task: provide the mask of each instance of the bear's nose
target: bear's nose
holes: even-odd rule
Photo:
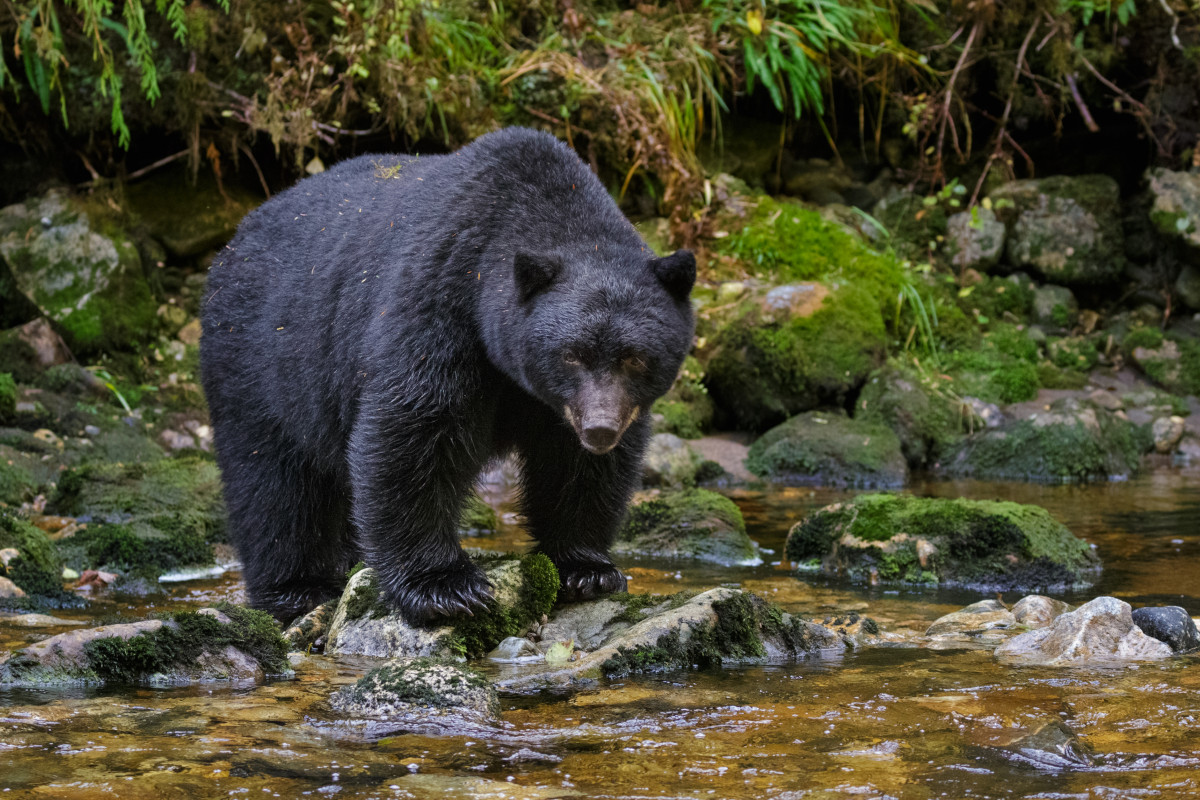
[[[617,443],[620,433],[618,428],[605,424],[586,425],[582,433],[582,440],[585,447],[590,451],[597,454],[603,454],[612,449]]]

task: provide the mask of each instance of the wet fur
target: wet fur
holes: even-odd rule
[[[211,411],[233,537],[252,603],[286,620],[337,594],[347,568],[361,559],[376,569],[389,599],[411,623],[425,623],[484,607],[491,595],[485,577],[459,549],[456,528],[464,498],[488,460],[513,453],[521,464],[520,508],[538,548],[557,562],[567,599],[584,599],[625,588],[625,581],[607,553],[638,476],[649,433],[649,404],[668,389],[691,342],[692,316],[687,294],[695,275],[690,253],[656,260],[592,174],[571,151],[548,135],[510,128],[444,157],[362,156],[301,182],[251,213],[212,265],[203,309],[202,376]],[[584,359],[589,372],[619,381],[628,405],[641,411],[612,451],[597,456],[585,450],[562,410],[579,400],[578,370],[564,365],[565,349]],[[623,367],[636,350],[642,370]]]

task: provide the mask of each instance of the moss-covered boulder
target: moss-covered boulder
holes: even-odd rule
[[[949,383],[938,374],[924,374],[900,362],[891,362],[888,366],[871,374],[864,385],[855,408],[855,419],[862,422],[882,423],[895,433],[910,468],[917,469],[933,463],[944,449],[961,439],[971,419],[971,411],[950,394]]]
[[[523,692],[587,684],[600,677],[745,664],[782,664],[825,656],[839,656],[850,644],[849,638],[830,628],[792,616],[754,594],[730,588],[716,588],[694,596],[623,595],[560,608],[541,629],[557,640],[570,639],[584,652],[564,663],[531,666],[498,680],[498,688],[505,691]]]
[[[172,613],[156,619],[76,630],[46,639],[14,653],[0,664],[0,685],[67,685],[147,683],[173,685],[219,681],[246,682],[290,674],[286,645],[274,620],[266,613],[221,602],[212,608]]]
[[[989,194],[999,218],[1009,226],[1006,250],[1008,262],[1015,268],[1036,270],[1050,282],[1066,285],[1098,285],[1110,283],[1122,277],[1125,261],[1120,206],[1120,192],[1117,182],[1104,174],[1078,176],[1055,176],[1043,179],[1017,181],[998,187]]]
[[[756,546],[747,535],[743,518],[737,506],[726,497],[704,489],[688,489],[683,491],[667,492],[631,506],[612,549],[614,553],[670,558],[687,558],[729,566],[737,564],[750,565],[761,563]]]
[[[225,540],[225,518],[219,472],[215,463],[203,455],[186,455],[143,464],[91,463],[63,473],[48,507],[51,513],[76,517],[89,524],[87,529],[58,543],[69,565],[78,570],[103,567],[150,577],[181,566],[212,563],[212,544]]]
[[[902,485],[907,477],[907,466],[899,437],[883,422],[847,418],[842,412],[810,412],[795,417],[767,432],[751,445],[746,461],[747,468],[756,475],[773,482],[794,485],[816,485],[874,487],[894,487]]]
[[[495,689],[481,674],[467,667],[449,661],[427,658],[412,658],[396,660],[370,671],[354,684],[335,692],[329,700],[334,710],[353,717],[397,720],[427,724],[440,720],[465,718],[485,722],[494,721],[499,715],[499,701]]]
[[[127,349],[131,343],[143,340],[156,330],[156,303],[143,274],[139,252],[133,240],[111,218],[65,192],[52,191],[47,194],[0,210],[0,256],[12,276],[15,290],[55,324],[76,354],[86,354],[108,349]],[[0,298],[0,302],[12,302],[16,299]]]
[[[670,433],[685,439],[699,438],[711,428],[714,412],[713,403],[703,382],[704,370],[699,361],[690,354],[685,360],[676,379],[668,393],[656,401],[651,409],[654,419],[654,429],[656,433]]]
[[[753,277],[739,301],[722,303],[701,312],[697,330],[706,341],[699,354],[707,372],[705,382],[715,402],[720,426],[762,431],[794,414],[826,404],[838,404],[856,389],[870,371],[881,365],[886,344],[885,315],[890,320],[905,272],[895,255],[875,251],[852,231],[797,203],[757,195],[746,200],[748,211],[711,243],[715,270],[727,265]]]
[[[1174,335],[1167,339],[1156,329],[1142,328],[1130,333],[1122,345],[1130,352],[1131,359],[1154,383],[1173,393],[1200,395],[1200,340]]]
[[[793,415],[826,404],[839,405],[864,382],[868,374],[883,363],[886,346],[886,332],[877,302],[866,289],[855,283],[804,282],[778,286],[764,293],[755,293],[739,303],[738,312],[712,335],[706,368],[708,388],[725,423],[740,429],[761,431]]]
[[[28,594],[46,597],[56,597],[62,593],[62,577],[63,562],[54,545],[43,531],[12,515],[0,511],[0,550],[11,548],[17,550],[17,555],[9,559],[2,574]]]
[[[408,625],[386,602],[374,570],[367,568],[360,569],[351,575],[334,614],[327,637],[326,653],[359,654],[380,657],[480,657],[491,651],[503,639],[521,634],[553,607],[560,585],[558,573],[550,559],[543,554],[517,555],[481,554],[472,558],[486,573],[493,590],[493,601],[487,610],[436,628],[419,628]]]
[[[940,467],[943,474],[957,477],[1058,482],[1110,480],[1130,477],[1138,472],[1143,454],[1149,451],[1153,442],[1149,431],[1104,408],[1066,398],[1053,404],[1050,410],[1025,419],[1012,420],[994,428],[978,432],[964,439],[945,454]]]
[[[1090,584],[1099,572],[1099,561],[1090,547],[1040,507],[1006,502],[918,498],[902,495],[878,494],[857,497],[853,502],[831,505],[813,514],[790,529],[785,548],[788,559],[803,567],[865,583],[887,582],[958,586],[997,591],[1024,590],[1057,591]]]

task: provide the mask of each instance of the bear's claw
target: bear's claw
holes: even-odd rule
[[[475,611],[485,610],[494,603],[492,588],[483,571],[477,566],[465,560],[452,567],[404,577],[404,582],[389,593],[390,602],[408,624],[420,627],[430,627],[441,623],[447,618],[464,615],[473,616]]]
[[[627,590],[626,580],[620,571],[613,563],[590,563],[558,564],[561,585],[559,595],[560,601],[571,602],[587,600]]]

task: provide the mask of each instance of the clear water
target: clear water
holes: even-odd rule
[[[1200,663],[1194,658],[1121,669],[1060,670],[1000,667],[986,651],[877,648],[791,666],[683,672],[607,682],[577,693],[503,698],[502,724],[496,728],[402,730],[349,723],[328,709],[324,698],[371,667],[369,659],[310,657],[298,666],[296,679],[245,690],[224,687],[54,691],[0,690],[0,790],[12,796],[66,798],[335,797],[547,798],[556,797],[651,798],[1018,797],[1061,798],[1190,797],[1200,793]],[[1139,604],[1178,604],[1200,615],[1200,471],[1160,471],[1126,483],[1085,486],[929,482],[911,488],[917,494],[1009,499],[1040,504],[1098,547],[1106,567],[1099,587],[1074,601],[1104,593]],[[860,588],[795,576],[778,562],[788,527],[810,510],[846,496],[840,492],[804,489],[738,495],[754,538],[777,554],[759,568],[722,569],[650,560],[625,562],[633,590],[663,592],[734,584],[767,595],[789,610],[817,618],[836,610],[862,610],[893,631],[922,631],[935,617],[980,598],[969,593]],[[166,598],[103,601],[75,618],[135,617],[241,595],[235,575],[174,587]],[[26,629],[0,622],[0,649],[18,646],[58,630]],[[520,532],[508,530],[481,546],[511,548],[523,543]]]

